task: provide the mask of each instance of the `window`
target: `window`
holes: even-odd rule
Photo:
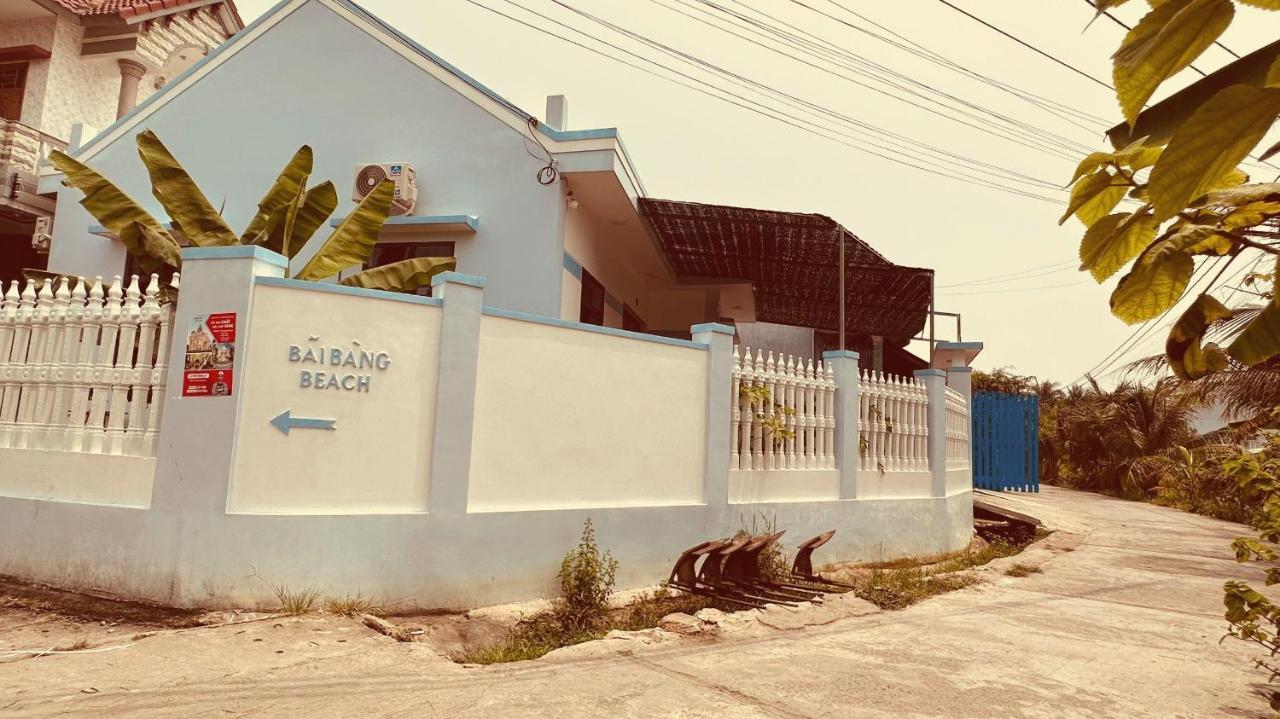
[[[374,268],[405,260],[419,258],[454,258],[455,243],[446,241],[435,242],[394,242],[380,243],[376,245],[366,269]],[[427,285],[416,289],[416,295],[431,296],[431,287]]]
[[[0,64],[0,118],[17,121],[21,119],[21,114],[24,97],[27,71],[27,63]]]
[[[582,287],[580,309],[580,321],[583,323],[604,326],[604,312],[606,292],[604,286],[584,268],[582,272]]]

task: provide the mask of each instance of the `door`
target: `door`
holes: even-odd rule
[[[0,116],[7,120],[20,121],[24,96],[27,71],[27,63],[11,63],[0,65]]]
[[[991,392],[974,392],[972,398],[971,417],[972,425],[971,436],[973,481],[975,487],[1004,491],[1039,491],[1038,397],[1034,395],[1010,394]]]

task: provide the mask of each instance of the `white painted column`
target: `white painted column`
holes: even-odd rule
[[[852,351],[833,350],[824,353],[823,358],[825,365],[833,374],[835,383],[834,434],[834,450],[836,466],[840,473],[841,499],[854,499],[858,498],[857,481],[859,465],[859,413],[860,403],[859,380],[859,353]]]
[[[732,389],[734,327],[717,323],[706,323],[691,326],[692,341],[708,345],[708,365],[705,428],[705,455],[703,489],[703,502],[712,507],[725,507],[728,500],[728,474],[730,467],[731,418],[734,399],[731,395]]]
[[[945,496],[946,484],[946,408],[945,403],[946,375],[942,370],[926,369],[914,372],[915,378],[925,386],[927,397],[926,422],[928,457],[928,466],[932,476],[932,496],[937,497]]]
[[[434,433],[429,485],[429,512],[440,515],[465,515],[468,504],[470,464],[472,449],[480,326],[482,314],[484,278],[446,271],[432,278],[433,295],[443,300],[436,395]]]
[[[164,390],[158,456],[152,509],[179,510],[193,522],[198,515],[225,514],[237,432],[269,432],[271,417],[239,417],[256,277],[284,277],[288,264],[287,258],[257,246],[184,247],[181,288],[174,316],[174,336],[166,364],[175,369]],[[187,336],[195,317],[218,313],[236,313],[236,337],[231,396],[182,397],[182,378]],[[176,548],[183,555],[201,551],[200,547],[187,546]]]

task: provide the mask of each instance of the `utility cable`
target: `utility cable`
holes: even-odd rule
[[[504,0],[508,4],[578,33],[613,49],[692,81],[697,85],[667,76],[642,65],[613,55],[484,4],[476,0],[464,0],[472,5],[532,30],[550,36],[597,55],[653,76],[782,123],[811,134],[886,160],[893,163],[920,170],[929,174],[956,180],[970,185],[975,184],[1012,194],[1060,205],[1062,200],[1039,195],[1019,188],[1013,188],[990,182],[982,178],[966,177],[908,162],[898,157],[887,155],[827,134],[821,127],[776,109],[762,106],[754,100],[716,87],[705,81],[661,63],[621,48],[612,43],[594,38],[590,35],[509,0]]]

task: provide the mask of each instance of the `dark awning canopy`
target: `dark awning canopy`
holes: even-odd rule
[[[839,241],[842,234],[846,242],[846,332],[851,335],[877,335],[903,342],[923,331],[929,310],[933,270],[896,266],[832,219],[824,216],[642,198],[639,207],[654,231],[672,269],[678,277],[749,282],[754,288],[757,320],[838,332]]]

